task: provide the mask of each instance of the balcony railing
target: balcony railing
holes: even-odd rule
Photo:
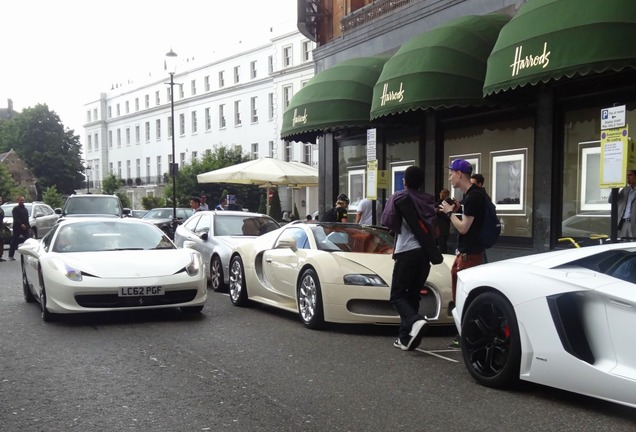
[[[365,24],[376,20],[385,15],[390,14],[394,11],[416,1],[417,0],[378,0],[359,9],[343,17],[340,25],[342,33],[345,33]]]

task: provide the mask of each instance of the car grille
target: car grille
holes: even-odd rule
[[[355,299],[348,302],[347,309],[352,313],[363,315],[369,315],[393,317],[397,317],[398,315],[393,306],[389,301]],[[436,294],[430,289],[423,289],[421,295],[419,313],[420,315],[431,318],[437,318],[440,310],[440,303]]]
[[[161,296],[120,297],[116,294],[98,294],[92,295],[90,294],[76,295],[75,300],[80,306],[90,308],[107,308],[130,307],[140,307],[175,304],[192,301],[197,296],[197,289],[189,289],[191,290],[170,291]]]

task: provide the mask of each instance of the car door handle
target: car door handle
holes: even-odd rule
[[[266,260],[264,260],[268,263],[271,263],[272,261],[272,259],[270,258],[266,258]]]

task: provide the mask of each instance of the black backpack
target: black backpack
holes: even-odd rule
[[[482,227],[479,236],[482,246],[486,249],[491,248],[498,240],[501,234],[501,223],[496,213],[496,207],[490,198],[483,189],[476,189],[483,196],[484,202],[484,210]]]
[[[327,222],[336,222],[337,220],[337,211],[335,207],[332,207],[327,211],[323,217],[322,221]]]

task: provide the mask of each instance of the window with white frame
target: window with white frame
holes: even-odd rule
[[[150,122],[145,122],[145,140],[146,142],[150,142],[150,134],[151,136],[150,129]]]
[[[219,88],[223,88],[225,86],[224,77],[224,71],[219,71],[218,76]]]
[[[211,89],[210,82],[210,78],[209,76],[205,76],[204,79],[204,90],[205,92],[209,92]]]
[[[207,131],[211,130],[211,109],[209,108],[205,108],[205,130]]]
[[[112,118],[112,107],[110,106],[108,106],[107,110],[107,114],[109,119]]]
[[[313,147],[311,143],[304,143],[303,146],[303,151],[304,149],[303,156],[303,162],[310,166],[312,165],[312,161]]]
[[[251,79],[253,79],[257,78],[257,63],[256,61],[252,61],[251,63],[250,61],[250,75]]]
[[[130,113],[130,106],[129,101],[126,101],[125,104],[125,110],[126,114]]]
[[[179,167],[182,168],[184,167],[186,160],[186,154],[185,152],[181,152],[180,154],[180,158]]]
[[[121,129],[117,129],[117,147],[120,148],[121,148],[122,141],[121,138]]]
[[[271,56],[268,56],[268,74],[272,74],[274,70],[274,65],[273,56],[269,55]]]
[[[240,100],[234,102],[234,122],[235,126],[238,126],[242,124],[241,119],[241,102]]]
[[[184,89],[184,85],[182,84],[180,84],[179,87],[179,98],[182,99],[185,97]]]
[[[195,111],[194,110],[191,114],[191,122],[192,134],[197,133],[198,128],[197,121],[197,112]]]
[[[240,66],[235,66],[234,69],[234,83],[237,84],[240,82]]]
[[[184,115],[183,113],[179,115],[179,122],[180,134],[181,136],[185,135],[185,113]]]
[[[139,111],[140,109],[140,104],[138,96],[136,99],[135,97],[135,111]]]
[[[172,88],[168,87],[166,89],[166,97],[168,102],[172,101],[171,94],[171,89]]]
[[[268,96],[268,120],[273,120],[274,116],[274,95],[273,93],[269,93]]]
[[[252,143],[251,146],[251,158],[254,160],[258,159],[258,143]]]
[[[111,174],[115,173],[113,172],[114,168],[113,162],[109,162],[109,173]]]
[[[303,80],[305,81],[301,81],[301,88],[304,88],[307,84],[310,81],[308,80]]]
[[[161,138],[161,121],[162,120],[158,119],[156,121],[156,140],[160,140]]]
[[[191,80],[191,95],[193,96],[197,94],[196,84],[196,80]]]
[[[128,178],[128,179],[132,177],[131,162],[132,161],[128,160],[126,162],[126,178]]]
[[[88,110],[86,112],[86,122],[89,123],[91,122],[91,112],[92,111]]]
[[[211,156],[211,149],[206,149],[205,151],[205,155],[209,156],[210,154]]]
[[[89,134],[87,137],[87,147],[88,151],[92,151],[92,136]]]
[[[150,157],[146,157],[146,173],[147,181],[149,181],[149,178],[151,174],[151,159]]]
[[[161,162],[162,157],[161,156],[157,156],[156,158],[156,162],[157,176],[160,176],[162,173],[163,175],[162,168],[162,160]]]
[[[161,102],[160,101],[160,91],[156,91],[155,94],[155,98],[156,106],[159,106]]]
[[[257,97],[252,97],[250,101],[251,119],[251,123],[257,123],[258,121],[257,101]]]
[[[93,110],[93,117],[94,121],[95,121],[99,120],[98,111],[97,107],[96,109],[95,107]]]
[[[268,144],[268,153],[269,157],[274,157],[274,141],[269,141]]]
[[[121,115],[120,104],[116,104],[116,115],[119,116]]]
[[[135,176],[139,178],[141,177],[141,161],[140,159],[136,159],[136,172]]]
[[[283,102],[282,100],[283,106],[283,110],[286,110],[289,106],[292,96],[292,87],[293,86],[289,85],[283,87]]]
[[[173,163],[173,161],[172,154],[169,154],[168,157],[168,164],[171,165],[169,164]],[[170,167],[169,170],[170,172]]]
[[[117,163],[117,177],[122,178],[122,163],[123,162],[119,161]]]
[[[310,61],[311,49],[311,45],[310,41],[303,41],[302,45],[303,61],[304,62]]]
[[[149,108],[150,106],[150,98],[149,94],[146,94],[145,97],[145,108]]]
[[[125,131],[126,144],[128,147],[131,143],[131,134],[130,127],[127,127]]]
[[[141,130],[139,125],[136,125],[135,128],[135,140],[136,144],[139,144],[141,140],[140,136],[141,134]]]
[[[96,151],[99,150],[99,137],[98,133],[95,133],[94,136],[94,148]]]
[[[285,149],[284,160],[288,162],[292,161],[293,153],[293,149],[292,142],[286,141],[285,144]]]
[[[168,116],[167,122],[168,132],[168,138],[171,138],[173,133],[173,125],[172,116]]]
[[[220,104],[222,105],[219,105],[219,128],[222,129],[226,127],[225,109],[225,105],[224,104]]]
[[[113,136],[112,131],[108,131],[108,142],[109,148],[113,149]]]
[[[283,67],[288,67],[292,66],[293,60],[293,55],[292,46],[285,46],[287,47],[283,47]]]
[[[192,151],[191,156],[191,161],[193,161],[197,160],[198,154],[198,152],[196,151]]]

